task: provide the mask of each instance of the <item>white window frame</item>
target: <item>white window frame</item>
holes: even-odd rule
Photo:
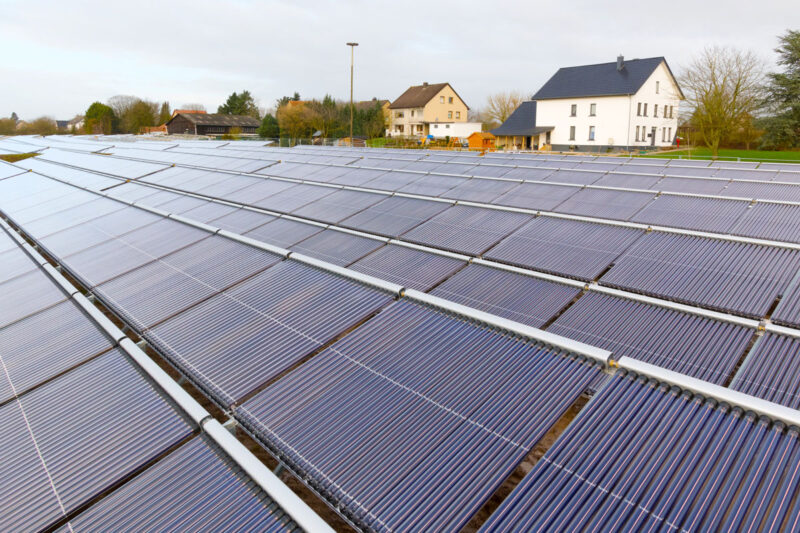
[[[596,132],[595,127],[590,125],[589,128],[589,141],[595,141],[596,136]]]
[[[570,126],[570,133],[569,140],[571,141],[575,141],[576,130],[576,126],[572,125],[574,126]]]
[[[592,117],[596,116],[596,103],[590,103],[590,105],[589,116]]]
[[[570,117],[576,117],[577,115],[577,104],[571,104],[570,111]]]

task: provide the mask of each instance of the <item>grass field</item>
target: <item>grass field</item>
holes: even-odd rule
[[[6,161],[11,163],[39,155],[40,154],[34,153],[26,153],[22,154],[0,154],[0,160]]]
[[[793,160],[800,163],[800,151],[772,151],[720,149],[718,158],[728,160],[735,160],[739,157],[741,160],[756,161],[769,161],[776,160],[780,161]],[[642,157],[675,158],[679,157],[686,158],[711,159],[711,153],[709,149],[705,148],[695,148],[690,150],[685,150],[641,156]]]

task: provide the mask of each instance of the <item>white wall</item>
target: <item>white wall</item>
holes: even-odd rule
[[[657,127],[655,146],[669,146],[677,130],[679,98],[678,89],[663,62],[652,74],[635,95],[561,99],[537,101],[536,126],[555,126],[551,136],[551,145],[605,146],[650,146],[650,138],[641,134],[643,127],[649,133],[653,127]],[[637,107],[639,103],[647,103],[647,116],[637,116]],[[664,118],[664,107],[673,106],[672,118]],[[589,141],[589,126],[595,126],[595,141]],[[577,113],[575,117],[570,116],[571,104],[577,104]],[[591,103],[596,103],[596,116],[589,116]],[[570,126],[575,126],[576,130],[575,139],[570,141]],[[636,141],[636,126],[640,128],[640,141]],[[654,117],[654,105],[658,105],[658,116]],[[658,93],[656,93],[656,82],[658,82]],[[671,137],[663,135],[670,132]]]
[[[536,120],[536,126],[555,126],[551,136],[551,144],[564,145],[622,145],[626,144],[629,122],[630,97],[626,96],[609,97],[575,98],[537,101]],[[589,141],[589,126],[595,126],[595,141]],[[575,139],[570,141],[570,126],[575,126],[576,130]],[[596,104],[596,116],[589,116],[591,103]],[[575,117],[570,116],[572,104],[577,104],[577,112]]]
[[[632,98],[629,145],[640,146],[650,146],[650,137],[641,138],[638,143],[635,138],[636,126],[644,128],[649,132],[656,126],[656,139],[655,146],[670,146],[672,138],[666,138],[662,142],[664,127],[674,137],[677,131],[679,105],[680,101],[678,89],[669,73],[666,65],[662,63]],[[647,116],[637,116],[638,103],[647,104]],[[664,113],[665,106],[673,106],[672,118],[665,118]],[[654,105],[658,105],[658,117],[654,116]],[[658,93],[656,93],[656,85],[658,81]]]
[[[437,138],[443,138],[447,136],[454,137],[465,138],[475,132],[480,132],[482,127],[481,122],[462,122],[444,123],[430,123],[430,134]]]

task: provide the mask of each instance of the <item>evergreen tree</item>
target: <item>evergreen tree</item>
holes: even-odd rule
[[[261,118],[258,108],[254,99],[249,92],[245,90],[240,93],[235,92],[230,95],[224,104],[218,107],[218,113],[225,114],[250,116],[259,119]]]
[[[779,55],[778,64],[784,67],[784,72],[768,73],[767,98],[767,104],[772,112],[770,117],[764,120],[765,135],[762,139],[762,148],[795,148],[800,147],[800,31],[794,30],[789,30],[779,38],[780,44],[775,50]]]

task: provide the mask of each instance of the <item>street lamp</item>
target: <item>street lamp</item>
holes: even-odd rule
[[[353,145],[353,117],[354,113],[353,94],[353,86],[354,64],[354,47],[359,45],[355,42],[347,42],[347,46],[351,47],[351,67],[350,71],[351,75],[350,84],[350,142],[351,148]]]

